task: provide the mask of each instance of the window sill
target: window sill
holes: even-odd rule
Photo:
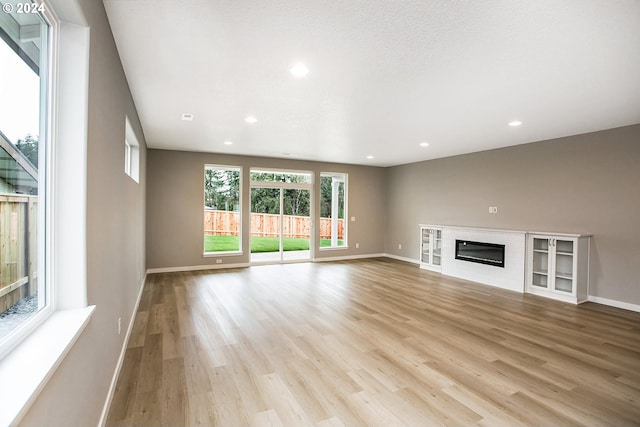
[[[349,249],[349,246],[345,246],[325,247],[321,247],[320,246],[319,251],[329,251],[342,250]]]
[[[46,320],[21,343],[0,361],[0,378],[2,378],[2,387],[0,387],[0,400],[3,409],[0,413],[0,425],[13,425],[19,421],[53,374],[88,323],[96,307],[90,306],[85,308],[55,312]]]

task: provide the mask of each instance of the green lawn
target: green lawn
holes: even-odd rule
[[[331,240],[329,239],[321,239],[320,242],[320,247],[330,247],[331,245]],[[342,240],[338,240],[338,246],[344,246],[344,242]]]
[[[235,236],[211,236],[205,235],[205,252],[216,252],[239,251],[239,237]],[[278,238],[272,237],[251,237],[251,253],[266,252],[277,252],[279,248]],[[309,239],[283,238],[283,247],[284,251],[309,250]],[[323,239],[319,242],[321,247],[330,247],[331,241],[327,239]],[[343,241],[339,241],[339,246],[343,246]]]
[[[279,249],[279,239],[275,237],[251,237],[251,253],[272,252],[277,252]],[[283,238],[283,250],[288,251],[309,250],[309,240],[305,239]]]
[[[238,251],[239,249],[239,237],[235,236],[215,236],[205,235],[205,252],[215,252]]]

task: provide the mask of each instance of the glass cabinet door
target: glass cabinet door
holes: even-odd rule
[[[434,228],[433,233],[433,248],[432,255],[433,259],[432,264],[439,266],[441,265],[441,259],[442,237],[442,231]]]
[[[549,239],[545,238],[533,238],[533,251],[532,282],[532,286],[540,288],[548,288],[549,284],[549,252],[550,248],[549,243]]]
[[[421,239],[421,261],[424,263],[430,263],[430,247],[431,235],[429,229],[423,228],[421,234],[422,234]]]
[[[555,265],[554,290],[567,293],[573,293],[573,262],[574,242],[570,240],[566,240],[554,239],[555,255]]]

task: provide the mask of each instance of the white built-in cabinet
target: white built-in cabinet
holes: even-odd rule
[[[590,236],[562,234],[528,233],[528,244],[526,292],[536,294],[576,304],[586,301],[588,296]]]
[[[441,271],[442,259],[442,228],[428,225],[420,225],[420,267],[423,268],[435,271]]]

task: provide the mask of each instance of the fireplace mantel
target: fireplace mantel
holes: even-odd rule
[[[441,269],[442,274],[515,291],[523,293],[525,289],[526,231],[478,228],[438,225],[442,232]],[[463,240],[496,244],[505,246],[504,261],[504,267],[471,262],[455,258],[455,252],[456,240]]]

